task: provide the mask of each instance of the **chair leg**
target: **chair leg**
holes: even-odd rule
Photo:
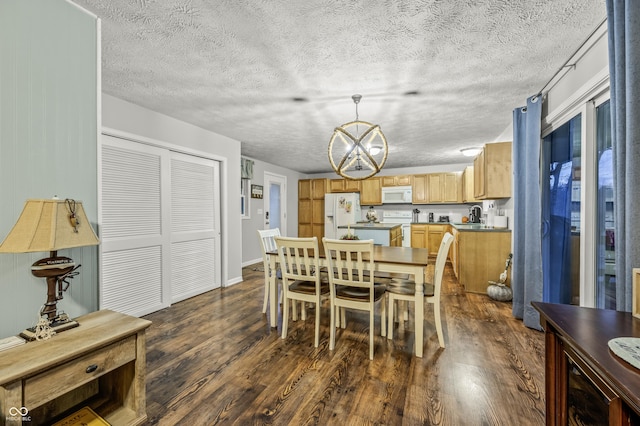
[[[380,301],[380,307],[381,329],[381,336],[385,337],[387,333],[386,318],[386,295],[384,295]]]
[[[315,321],[315,347],[317,348],[319,345],[320,324],[320,301],[319,298],[316,302],[316,307],[315,312],[316,310]]]
[[[370,339],[369,356],[370,360],[373,360],[374,350],[374,331],[375,327],[374,318],[374,306],[371,306],[371,310],[369,311],[370,321],[369,334]]]
[[[436,329],[440,347],[445,348],[441,319],[440,308],[439,304],[434,304],[434,316]]]
[[[286,338],[288,325],[288,318],[289,314],[288,309],[288,301],[289,299],[287,297],[283,297],[282,318],[282,334],[281,338],[284,339]],[[293,309],[295,313],[295,303],[294,301],[294,305]]]
[[[267,267],[265,267],[265,281],[264,296],[262,312],[264,315],[267,311],[267,307],[269,292],[269,275]]]
[[[330,322],[330,343],[329,348],[330,350],[334,350],[335,345],[336,323],[336,317],[338,314],[338,310],[339,308],[332,303],[331,305]]]
[[[344,307],[340,308],[340,313],[341,317],[340,324],[341,328],[345,329],[346,327],[346,311]]]
[[[393,318],[394,313],[394,309],[395,299],[389,293],[388,298],[388,325],[387,338],[389,339],[393,339],[393,330],[395,325],[394,316]]]

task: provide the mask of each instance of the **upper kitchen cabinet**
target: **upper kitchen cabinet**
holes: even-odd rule
[[[384,176],[380,177],[382,186],[384,187],[395,186],[410,186],[412,183],[412,175],[399,175],[397,176]]]
[[[512,196],[512,158],[511,154],[512,146],[512,142],[502,142],[486,144],[481,152],[474,160],[474,197],[477,199],[486,199],[509,198]]]
[[[464,170],[462,174],[462,203],[470,203],[478,201],[474,195],[474,166],[467,166]]]
[[[428,192],[427,175],[413,175],[412,184],[412,204],[428,204]]]
[[[373,177],[368,179],[360,181],[361,190],[360,193],[360,205],[382,205],[381,177]]]
[[[413,204],[435,204],[442,203],[453,204],[462,202],[461,179],[461,172],[449,172],[445,173],[433,173],[413,176],[412,193],[412,200]]]
[[[449,172],[447,173],[433,173],[427,175],[428,191],[428,195],[429,203],[462,203],[461,180],[461,172]]]
[[[361,192],[361,181],[357,181],[345,179],[331,179],[329,182],[329,192],[333,193],[348,192]]]
[[[324,236],[324,197],[328,187],[328,179],[304,179],[298,181],[298,237],[311,237],[316,236],[320,242]]]

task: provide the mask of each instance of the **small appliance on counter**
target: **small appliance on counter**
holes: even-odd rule
[[[412,220],[413,223],[418,223],[419,221],[419,215],[420,211],[419,209],[415,209],[411,212],[413,213]]]
[[[481,223],[482,209],[479,205],[475,205],[471,207],[470,206],[469,212],[470,210],[469,218],[469,222],[472,223]]]
[[[449,222],[449,216],[447,215],[442,215],[440,216],[439,217],[438,222],[445,223]]]
[[[428,221],[430,222],[434,222],[434,213],[432,212],[430,212],[428,216]]]

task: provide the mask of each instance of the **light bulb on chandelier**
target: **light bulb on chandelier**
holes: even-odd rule
[[[379,172],[385,164],[388,153],[388,147],[386,138],[379,126],[371,123],[359,120],[358,111],[358,104],[363,96],[356,94],[352,98],[356,106],[356,120],[343,124],[335,129],[329,143],[328,152],[331,165],[334,171],[345,179],[354,180],[363,180],[373,176]]]

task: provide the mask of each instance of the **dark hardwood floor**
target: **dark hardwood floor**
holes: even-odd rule
[[[545,404],[544,385],[544,333],[529,329],[511,316],[511,304],[492,300],[485,295],[466,294],[447,265],[441,302],[446,349],[439,348],[433,320],[433,305],[425,306],[425,346],[423,359],[414,357],[413,317],[395,326],[393,342],[379,336],[380,321],[377,317],[374,361],[368,359],[368,314],[347,313],[348,328],[337,333],[335,351],[329,351],[329,302],[322,306],[321,346],[314,348],[313,314],[305,321],[289,322],[289,333],[285,341],[280,338],[280,328],[271,328],[267,316],[261,313],[263,290],[262,263],[243,269],[244,282],[195,297],[146,316],[154,323],[147,332],[147,404],[148,424],[174,425],[259,424],[290,425],[314,424],[359,425],[543,425]]]

